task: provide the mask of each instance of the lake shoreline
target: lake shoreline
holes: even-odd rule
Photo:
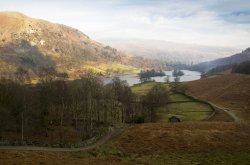
[[[121,79],[122,80],[126,80],[129,85],[129,86],[133,86],[133,85],[141,83],[138,74],[127,74],[125,75],[119,75],[108,77],[106,77],[102,78],[102,79],[105,85],[111,82],[114,77],[117,77]],[[184,74],[183,76],[180,76],[180,82],[184,82],[198,80],[201,78],[201,73],[196,71],[185,70],[181,70],[185,73]],[[166,75],[165,76],[161,76],[151,77],[152,81],[161,82],[165,82],[165,79],[168,75],[169,77],[170,82],[174,82],[174,76],[172,74],[173,70],[171,71],[164,71]]]

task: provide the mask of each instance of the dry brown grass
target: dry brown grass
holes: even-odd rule
[[[222,110],[216,110],[213,116],[212,116],[208,119],[207,120],[207,121],[220,122],[233,122],[234,120],[229,114]]]
[[[119,137],[111,144],[99,150],[98,149],[87,152],[61,152],[15,151],[0,151],[0,165],[24,165],[28,164],[33,165],[38,164],[42,165],[47,164],[59,165],[64,164],[69,165],[73,164],[92,165],[116,165],[131,164],[136,160],[136,164],[155,164],[160,158],[160,161],[172,162],[172,164],[190,164],[193,160],[201,162],[205,159],[200,160],[199,157],[203,155],[207,156],[214,164],[218,159],[221,163],[227,155],[227,151],[232,153],[231,155],[235,158],[239,157],[241,153],[250,152],[250,123],[220,122],[186,122],[177,124],[165,123],[151,123],[131,126]],[[209,157],[210,153],[215,153],[222,154],[215,158]],[[246,153],[243,157],[249,159]],[[177,158],[179,163],[175,163]]]
[[[79,156],[73,154],[69,152],[44,152],[24,151],[0,151],[0,164],[3,165],[48,165],[61,165],[65,164],[66,165],[99,165],[125,165],[121,161],[116,158],[111,158],[113,157],[103,159],[97,158],[86,158]]]
[[[245,120],[249,121],[250,119],[250,76],[248,75],[236,74],[230,74],[211,78],[207,78],[195,81],[189,82],[187,84],[187,93],[203,99],[205,99],[225,107],[234,110],[237,114],[237,115]]]
[[[250,124],[242,124],[230,122],[195,122],[189,123],[180,123],[176,124],[164,123],[147,124],[137,125],[133,126],[126,130],[118,140],[116,144],[119,149],[126,154],[135,154],[142,155],[162,153],[166,152],[179,151],[183,152],[190,151],[205,152],[207,151],[224,149],[225,150],[230,149],[239,150],[250,149]]]

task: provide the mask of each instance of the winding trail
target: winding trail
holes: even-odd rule
[[[127,126],[125,126],[119,130],[115,130],[112,126],[109,131],[109,132],[95,143],[91,145],[83,147],[75,148],[58,148],[46,147],[28,146],[0,146],[0,150],[15,150],[32,151],[47,151],[64,152],[68,152],[83,151],[87,151],[98,147],[106,143],[113,137],[116,135],[120,134]]]
[[[209,101],[200,99],[201,98],[195,97],[195,96],[184,93],[179,93],[186,96],[192,99],[200,102],[204,102],[209,104],[216,109],[226,112],[234,121],[235,122],[241,122],[242,120],[233,113],[229,108],[224,108],[226,107],[219,106]],[[212,117],[211,115],[210,117]]]
[[[216,108],[222,110],[228,114],[229,116],[233,118],[235,122],[241,122],[241,119],[234,114],[236,113],[233,113],[230,109],[226,108],[216,105],[213,103],[206,101]]]

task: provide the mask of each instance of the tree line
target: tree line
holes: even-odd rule
[[[232,69],[232,73],[237,73],[246,74],[250,74],[250,61],[247,61],[243,62],[239,64],[234,65]]]
[[[67,81],[62,78],[55,78],[49,75],[43,75],[37,84],[28,84],[29,78],[28,73],[23,70],[18,70],[15,79],[11,79],[1,78],[0,83],[0,141],[6,141],[18,143],[43,144],[49,145],[56,144],[65,145],[75,143],[83,142],[87,139],[98,136],[106,132],[111,125],[119,123],[133,123],[152,122],[156,120],[156,116],[155,107],[167,101],[168,94],[162,85],[158,84],[144,97],[139,97],[133,94],[126,81],[123,81],[118,78],[114,78],[110,84],[104,85],[101,79],[91,74],[88,74],[80,79],[72,81]]]

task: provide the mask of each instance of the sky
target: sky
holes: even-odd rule
[[[188,43],[192,44],[235,47],[250,47],[250,0],[0,0],[0,11],[17,11],[34,18],[44,19],[52,22],[64,24],[79,29],[91,38],[96,40],[112,38],[118,39],[125,38],[149,39],[171,41],[181,43]]]

